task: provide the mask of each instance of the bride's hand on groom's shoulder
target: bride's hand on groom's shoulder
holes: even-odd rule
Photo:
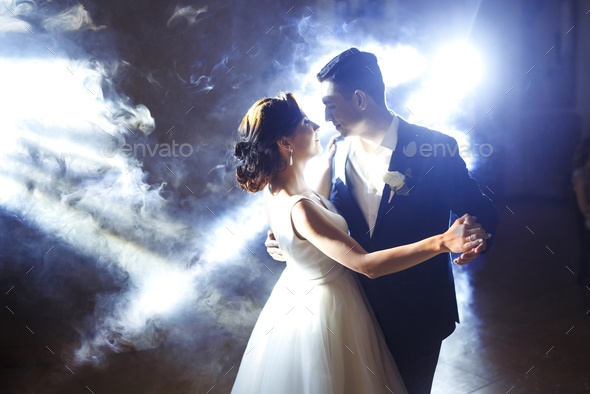
[[[340,138],[341,138],[341,135],[342,134],[338,133],[331,137],[331,138],[327,145],[326,150],[326,159],[328,163],[329,166],[333,165],[332,164],[332,159],[336,151],[336,146],[335,141]]]
[[[269,229],[266,241],[265,240],[265,245],[269,254],[274,260],[281,261],[285,261],[284,257],[277,241],[272,230],[273,229]]]
[[[321,165],[316,169],[319,175],[317,183],[311,185],[312,189],[326,198],[329,199],[332,186],[332,170],[333,158],[336,151],[336,146],[335,141],[342,136],[339,133],[332,136],[326,147],[326,153],[322,157]]]
[[[457,264],[466,264],[474,258],[485,249],[485,240],[492,236],[486,232],[480,224],[476,222],[476,217],[466,214],[456,220],[453,224],[443,235],[443,247],[445,252],[459,253],[463,253],[462,257],[453,261]]]

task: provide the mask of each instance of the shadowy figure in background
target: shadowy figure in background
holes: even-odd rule
[[[572,180],[577,202],[578,212],[578,219],[580,243],[580,252],[577,282],[582,285],[589,283],[588,276],[588,266],[590,262],[590,202],[589,198],[590,194],[590,139],[585,139],[578,145],[573,162],[573,169]]]

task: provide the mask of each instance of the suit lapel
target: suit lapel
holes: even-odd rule
[[[395,171],[404,168],[403,165],[407,158],[403,152],[404,149],[410,141],[411,133],[409,129],[409,124],[399,117],[400,120],[398,130],[398,139],[396,147],[392,155],[389,166],[388,171]],[[388,204],[391,190],[390,186],[387,183],[384,187],[381,201],[379,206],[378,213],[373,234],[374,235],[380,223],[385,215],[390,211],[393,206],[393,202]]]

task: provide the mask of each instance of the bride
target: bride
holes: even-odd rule
[[[281,93],[275,98],[265,98],[258,101],[250,108],[240,125],[234,154],[238,161],[237,180],[242,188],[253,193],[263,190],[267,217],[287,263],[259,317],[248,342],[231,393],[308,394],[345,393],[406,393],[405,387],[370,307],[352,270],[373,278],[404,270],[442,253],[468,251],[488,237],[481,226],[464,224],[467,215],[456,220],[446,232],[409,245],[368,253],[349,235],[347,223],[329,200],[310,189],[305,183],[303,175],[306,162],[323,151],[317,133],[319,126],[308,119],[291,93]],[[330,144],[328,155],[332,155],[335,147]],[[472,234],[479,239],[469,241]]]

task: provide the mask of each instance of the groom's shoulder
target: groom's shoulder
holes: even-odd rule
[[[452,136],[428,127],[422,125],[411,123],[404,119],[400,117],[400,126],[405,128],[410,134],[410,139],[415,140],[417,142],[433,144],[439,143],[450,144],[457,144],[456,140]]]

